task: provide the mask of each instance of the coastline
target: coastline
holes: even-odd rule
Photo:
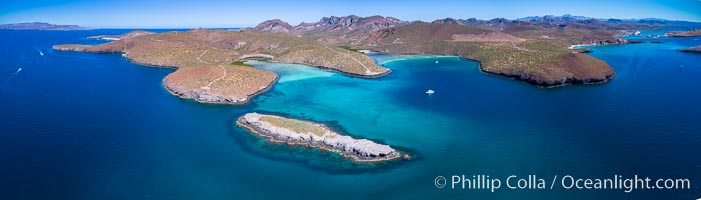
[[[392,71],[391,69],[387,68],[388,70],[382,73],[369,75],[364,74],[360,74],[348,72],[345,72],[337,69],[331,68],[324,66],[316,66],[303,63],[289,63],[292,64],[296,64],[305,65],[320,69],[327,70],[340,74],[348,76],[361,78],[372,79],[382,77],[387,75],[391,73]]]
[[[463,60],[477,62],[480,72],[487,74],[511,79],[527,83],[531,85],[536,86],[542,88],[552,88],[565,86],[578,84],[585,85],[598,84],[602,84],[607,82],[615,77],[616,72],[614,71],[612,75],[607,76],[603,79],[593,78],[583,80],[571,78],[560,80],[556,82],[551,83],[547,83],[541,82],[537,80],[529,78],[524,75],[518,74],[511,74],[499,72],[495,72],[484,69],[481,61],[480,60],[468,58],[460,55],[454,54],[398,54],[401,55],[427,55],[416,57],[419,59],[437,57],[437,58],[444,57],[457,57]],[[395,59],[386,61],[381,64],[397,61],[413,59],[416,58],[403,58],[401,59]]]
[[[244,105],[250,102],[252,98],[261,94],[271,89],[279,79],[277,73],[274,79],[264,87],[253,93],[249,94],[243,99],[238,99],[205,93],[198,91],[180,91],[168,83],[166,75],[161,82],[161,85],[172,95],[185,99],[191,99],[201,103],[217,104],[236,105]],[[297,64],[304,65],[320,69],[327,70],[340,74],[353,77],[365,78],[370,79],[385,76],[392,72],[392,70],[388,69],[384,72],[378,74],[368,75],[342,71],[337,69],[323,66],[316,66],[303,63],[288,63],[291,64]],[[63,47],[60,45],[55,45],[51,48],[58,51],[68,51],[89,53],[112,54],[116,54],[122,51],[91,51],[87,49],[90,45],[73,46]],[[121,57],[134,64],[146,67],[164,68],[171,69],[178,69],[182,66],[161,64],[140,61],[129,57],[128,53],[124,52],[121,52]],[[209,95],[216,99],[221,99],[217,101],[211,101],[201,100],[199,97],[203,95]]]

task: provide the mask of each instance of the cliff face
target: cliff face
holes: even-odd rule
[[[357,139],[337,133],[323,125],[305,121],[290,119],[272,115],[264,115],[256,113],[248,113],[238,119],[237,124],[262,137],[270,138],[271,140],[285,142],[293,144],[302,144],[329,151],[336,151],[358,162],[374,162],[392,160],[401,158],[406,155],[399,152],[387,145],[379,144],[366,139]]]

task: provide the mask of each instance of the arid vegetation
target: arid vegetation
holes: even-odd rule
[[[372,77],[381,76],[389,73],[389,69],[376,65],[372,59],[364,55],[342,48],[327,45],[323,43],[295,37],[290,35],[255,31],[244,31],[204,30],[199,29],[185,32],[168,32],[159,34],[127,33],[128,37],[122,37],[117,41],[95,46],[70,44],[53,46],[57,50],[94,52],[92,53],[121,53],[126,58],[135,63],[150,66],[180,68],[164,79],[163,85],[173,93],[184,98],[189,98],[204,102],[239,104],[247,102],[250,96],[267,89],[276,78],[275,73],[249,67],[244,63],[246,60],[262,58],[279,62],[304,64],[333,70],[350,75],[364,77]]]

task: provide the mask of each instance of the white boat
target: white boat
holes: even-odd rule
[[[436,59],[435,64],[438,64],[438,61]]]
[[[436,92],[434,90],[430,90],[430,89],[425,92],[425,93],[431,95],[429,94],[433,94]]]

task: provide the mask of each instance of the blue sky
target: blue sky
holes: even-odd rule
[[[268,0],[244,1],[228,0],[200,1],[136,0],[3,0],[0,10],[0,24],[39,21],[60,24],[75,24],[88,27],[111,28],[186,28],[209,27],[242,27],[254,25],[267,19],[280,18],[294,25],[303,22],[314,22],[325,16],[343,16],[353,14],[361,16],[379,15],[396,17],[403,20],[411,21],[416,20],[431,21],[435,19],[448,17],[489,19],[499,17],[512,19],[528,16],[552,14],[557,15],[568,14],[606,18],[646,18],[650,17],[694,21],[701,21],[701,0],[670,0],[666,1],[656,0],[544,0],[538,1],[490,0],[475,1],[405,0],[398,1],[368,0],[341,1],[337,0],[311,1],[290,1]]]

